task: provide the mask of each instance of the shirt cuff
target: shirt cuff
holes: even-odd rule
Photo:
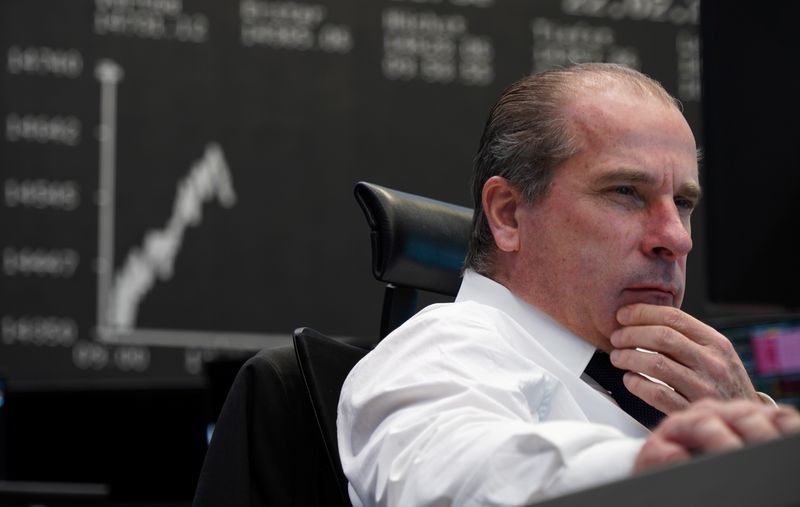
[[[761,392],[756,392],[762,404],[774,406],[778,406],[777,405],[773,398],[766,394]]]

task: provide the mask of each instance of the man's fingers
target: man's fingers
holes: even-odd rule
[[[734,431],[747,442],[756,442],[769,440],[780,436],[781,434],[774,421],[765,413],[761,411],[752,411],[744,415],[734,419],[730,423]]]
[[[639,472],[651,468],[684,461],[690,458],[691,454],[682,446],[676,443],[656,437],[647,440],[643,446],[634,464],[634,472]]]
[[[800,432],[800,413],[792,407],[784,405],[774,406],[767,406],[760,402],[754,403],[744,400],[736,400],[724,403],[717,400],[705,399],[693,405],[699,408],[712,411],[726,422],[746,441],[760,441],[778,437],[783,434]]]
[[[625,386],[630,392],[655,408],[667,414],[670,414],[684,409],[689,406],[689,401],[679,393],[668,387],[654,382],[637,373],[629,372],[624,375],[623,380]]]
[[[778,405],[780,406],[772,409],[771,418],[776,427],[784,434],[800,432],[800,413],[791,407]]]
[[[685,446],[689,449],[695,449],[707,452],[717,452],[739,448],[744,444],[743,439],[720,417],[716,414],[705,412],[696,412],[688,411],[676,414],[663,424],[662,434],[666,439]]]
[[[639,325],[635,326],[626,326],[616,330],[610,336],[611,344],[618,349],[632,349],[639,348],[664,354],[691,368],[699,367],[702,363],[703,347],[677,331],[666,326],[654,325]]]
[[[614,366],[623,369],[641,373],[659,380],[672,387],[688,400],[697,400],[707,397],[713,397],[717,394],[712,385],[702,379],[697,372],[663,354],[658,354],[630,349],[612,350],[611,361]]]
[[[689,447],[709,451],[725,450],[741,446],[745,442],[759,442],[776,438],[783,434],[800,431],[800,413],[789,407],[767,407],[761,404],[743,400],[725,402],[707,399],[691,405],[689,409],[668,418],[657,429],[665,438]]]
[[[660,325],[673,329],[690,338],[700,345],[707,345],[714,342],[718,338],[715,331],[705,324],[675,307],[637,303],[620,308],[617,313],[617,320],[623,326]]]
[[[689,405],[686,410],[670,414],[655,428],[637,457],[634,470],[638,471],[657,465],[686,459],[694,451],[713,452],[724,451],[741,447],[748,442],[758,442],[772,439],[784,434],[800,431],[800,412],[789,406],[769,407],[757,402],[745,400],[725,401],[706,399]],[[636,377],[625,377],[626,385]]]
[[[724,399],[748,398],[756,401],[758,397],[746,371],[730,340],[712,328],[676,308],[640,303],[619,308],[617,318],[622,326],[610,335],[611,344],[617,349],[612,353],[612,363],[617,367],[642,373],[660,380],[670,385],[692,402],[709,397]],[[635,349],[643,349],[659,353],[649,356]]]

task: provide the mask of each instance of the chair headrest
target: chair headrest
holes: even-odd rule
[[[379,280],[401,286],[411,287],[453,296],[457,294],[461,281],[461,272],[467,249],[473,211],[468,208],[395,190],[365,182],[358,182],[355,188],[355,196],[363,211],[371,229],[373,275]]]

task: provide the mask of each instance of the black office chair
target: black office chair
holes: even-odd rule
[[[362,208],[371,230],[372,246],[372,268],[375,279],[387,283],[381,319],[380,338],[384,337],[416,312],[418,290],[424,290],[455,296],[460,285],[461,271],[467,245],[472,213],[469,209],[364,182],[356,184],[355,196]],[[341,500],[348,505],[347,481],[342,471],[338,450],[336,430],[337,405],[342,385],[349,372],[368,350],[341,343],[308,328],[297,329],[293,337],[301,372],[306,383],[331,466],[338,482]]]
[[[240,369],[225,401],[200,476],[194,502],[195,507],[223,505],[234,507],[251,507],[263,505],[348,506],[347,482],[341,468],[336,437],[336,413],[341,386],[350,370],[369,350],[370,346],[357,347],[334,340],[308,328],[300,328],[293,333],[294,346],[261,351]],[[367,183],[359,183],[354,191],[370,226],[372,239],[372,271],[377,280],[387,283],[380,335],[384,336],[416,311],[416,294],[419,289],[455,296],[460,283],[460,271],[466,249],[471,213],[468,209]]]

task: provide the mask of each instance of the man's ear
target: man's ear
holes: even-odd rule
[[[482,194],[482,206],[497,247],[502,252],[514,252],[519,250],[519,229],[516,214],[517,209],[521,204],[521,192],[504,178],[495,175],[487,180],[483,187]]]

